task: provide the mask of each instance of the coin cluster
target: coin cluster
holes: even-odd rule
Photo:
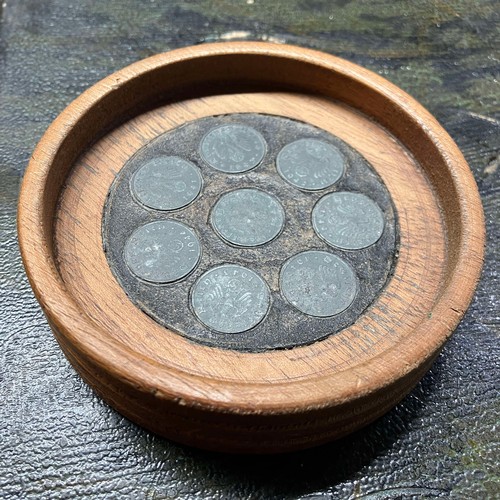
[[[251,269],[233,265],[225,265],[211,269],[201,276],[193,288],[191,297],[194,313],[206,326],[224,333],[240,333],[253,327],[265,317],[269,303],[269,290],[263,279]],[[282,266],[281,285],[283,296],[303,313],[315,316],[329,316],[340,313],[353,302],[357,289],[355,273],[347,263],[335,255],[317,251],[308,251],[294,256]],[[125,249],[125,260],[131,271],[139,278],[156,283],[167,283],[181,279],[195,269],[201,254],[201,243],[192,229],[176,221],[158,221],[141,226],[130,236]],[[213,209],[211,223],[218,235],[230,244],[253,247],[265,244],[278,236],[285,222],[285,212],[278,200],[263,191],[248,188],[234,190],[222,196]],[[380,209],[365,194],[342,192],[328,194],[317,203],[312,213],[313,226],[319,236],[332,246],[347,249],[360,249],[375,243],[382,234],[384,222]],[[159,210],[176,210],[194,202],[202,189],[202,176],[197,166],[179,157],[165,156],[155,158],[141,167],[132,178],[131,191],[135,198],[145,206]],[[344,173],[344,158],[337,148],[320,140],[303,138],[286,145],[278,154],[276,166],[283,179],[299,189],[319,190],[331,187]],[[266,144],[260,133],[251,127],[238,124],[231,124],[212,129],[203,139],[200,146],[200,154],[209,166],[228,174],[244,172],[257,167],[265,156]]]
[[[128,178],[128,197],[147,214],[123,241],[121,256],[125,269],[137,282],[125,286],[138,296],[140,287],[152,287],[156,290],[186,285],[188,301],[183,312],[172,310],[172,314],[191,314],[211,335],[240,334],[249,335],[277,306],[276,293],[294,310],[295,316],[320,320],[335,318],[349,309],[360,293],[360,280],[354,264],[344,257],[349,252],[360,252],[376,244],[386,229],[384,210],[365,191],[361,193],[347,184],[338,187],[349,175],[349,154],[336,143],[316,134],[296,134],[287,141],[286,134],[271,154],[269,141],[257,127],[238,119],[225,123],[213,123],[190,147],[196,147],[196,154],[189,156],[181,147],[176,151],[159,150],[135,160],[133,172]],[[306,215],[305,234],[314,234],[323,245],[304,245],[301,237],[291,245],[292,238],[281,236],[292,223],[293,196],[313,195],[316,199]],[[207,241],[215,238],[228,252],[240,252],[242,259],[225,259],[207,265],[198,273]],[[270,245],[279,246],[281,238],[285,247],[295,247],[285,258],[270,260],[266,251]],[[265,266],[278,268],[277,286],[261,266],[257,265],[259,251],[268,259]],[[217,194],[208,208],[202,196],[211,190],[212,174],[217,177]],[[192,217],[205,219],[204,227],[191,224]],[[155,310],[144,306],[146,302],[139,299],[142,308],[156,318]],[[268,188],[264,181],[271,176],[274,189]],[[123,203],[123,193],[114,203]]]

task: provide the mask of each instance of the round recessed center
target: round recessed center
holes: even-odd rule
[[[294,256],[285,263],[281,271],[280,278],[283,296],[296,308],[306,314],[318,317],[326,317],[336,315],[348,308],[354,300],[358,288],[356,275],[348,263],[339,257],[329,252],[323,251],[306,251]]]
[[[382,212],[376,203],[366,196],[360,193],[344,192],[336,192],[327,195],[320,199],[313,210],[312,218],[313,226],[317,234],[329,244],[338,248],[349,250],[357,250],[368,247],[378,241],[384,231],[384,218]]]
[[[359,152],[332,134],[303,122],[282,117],[250,113],[238,113],[201,118],[161,134],[134,153],[118,174],[110,190],[103,218],[103,240],[106,257],[113,273],[133,303],[169,331],[209,346],[253,352],[307,345],[339,332],[353,324],[376,299],[392,274],[398,239],[397,219],[389,192],[376,172]],[[337,208],[337,195],[343,196]]]
[[[249,330],[262,321],[269,307],[270,296],[268,287],[263,279],[255,272],[242,266],[229,264],[213,268],[202,275],[194,285],[191,296],[191,303],[195,314],[207,327],[222,333],[239,333]]]
[[[282,206],[274,197],[258,189],[238,189],[222,196],[216,204],[212,212],[211,221],[216,232],[225,240],[235,245],[252,247],[261,245],[274,239],[280,232],[284,224],[285,214]]]
[[[191,162],[175,156],[161,156],[153,159],[144,164],[133,176],[131,182],[131,190],[135,198],[143,205],[158,210],[174,210],[184,207],[193,201],[199,194],[202,186],[202,178],[199,169]]]
[[[169,220],[151,222],[141,226],[132,233],[125,245],[124,254],[125,262],[132,273],[143,280],[154,283],[169,283],[177,281],[191,272],[196,266],[200,258],[201,250],[199,241],[193,230],[180,222]]]
[[[258,131],[251,127],[239,124],[229,124],[214,128],[203,137],[200,147],[200,155],[210,166],[220,171],[228,173],[239,173],[247,171],[257,166],[263,159],[266,152],[266,143],[262,136]]]
[[[320,190],[331,186],[337,182],[343,175],[345,167],[345,156],[333,145],[317,139],[309,138],[297,140],[285,146],[280,152],[277,158],[277,167],[278,171],[282,177],[296,187],[307,190]]]

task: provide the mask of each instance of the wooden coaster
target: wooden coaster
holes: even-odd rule
[[[18,226],[21,251],[29,280],[57,339],[73,366],[104,400],[133,421],[172,440],[212,450],[259,453],[281,452],[310,447],[337,438],[371,422],[400,401],[426,372],[470,303],[482,267],[484,226],[481,203],[472,174],[456,145],[431,115],[405,93],[382,78],[351,63],[326,54],[290,46],[247,42],[201,45],[148,58],[111,75],[82,94],[52,124],[40,142],[27,169],[20,196]],[[293,139],[316,138],[346,155],[347,167],[341,167],[324,192],[316,184],[292,185],[299,182],[276,158],[292,139],[257,121],[240,125],[254,127],[265,142],[248,171],[224,172],[231,164],[210,165],[210,152],[197,149],[206,131],[184,149],[159,150],[162,155],[175,155],[199,168],[202,178],[186,205],[169,212],[151,206],[137,207],[138,192],[122,190],[136,205],[135,226],[126,225],[126,212],[112,213],[130,233],[107,229],[108,203],[120,178],[133,173],[143,153],[183,126],[242,116],[285,120],[318,130]],[[170,221],[195,226],[202,250],[176,282],[183,295],[166,308],[155,310],[157,294],[169,303],[169,283],[152,283],[138,266],[133,274],[119,246],[112,262],[107,245],[121,245],[140,224]],[[191,300],[196,281],[217,266],[231,264],[252,267],[260,254],[268,267],[255,269],[269,290],[269,304],[258,319],[228,332]],[[366,164],[387,196],[372,194],[385,220],[377,240],[349,248],[321,226],[323,219],[313,220],[312,211],[324,197],[340,192],[358,191],[370,199],[370,186],[355,180],[356,161]],[[295,301],[294,294],[283,290],[284,261],[305,250],[330,252],[349,267],[339,268],[344,280],[351,268],[359,288],[351,288],[352,298],[326,313]],[[284,220],[264,244],[242,249],[209,218],[217,196],[254,185],[284,206]],[[265,342],[266,335],[284,337],[288,323],[272,319],[272,314],[285,314],[294,310],[293,334],[285,341]],[[374,276],[384,261],[388,269],[369,301],[370,268]],[[232,342],[236,334],[249,339],[260,325],[262,333],[257,347],[249,342]],[[304,234],[288,247],[277,242],[294,241],[286,231],[294,227]],[[388,244],[387,259],[378,261],[380,240]],[[336,320],[358,304],[357,314]],[[303,202],[305,216],[296,210]]]

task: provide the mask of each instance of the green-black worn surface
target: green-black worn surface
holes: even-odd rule
[[[0,87],[0,498],[376,498],[498,498],[500,489],[498,466],[499,369],[499,336],[500,330],[498,257],[500,252],[499,96],[499,33],[498,4],[493,0],[432,1],[264,0],[107,1],[7,0],[1,8]],[[194,450],[160,439],[127,421],[97,398],[75,373],[59,349],[32,294],[23,271],[16,242],[15,217],[19,182],[34,146],[50,122],[80,92],[109,73],[146,56],[181,46],[236,37],[284,41],[334,53],[374,70],[412,94],[434,114],[459,145],[474,172],[484,204],[488,234],[485,270],[475,299],[466,316],[428,375],[399,406],[369,427],[335,443],[301,453],[275,457],[231,457]]]
[[[353,148],[331,134],[305,123],[280,117],[250,113],[238,113],[192,121],[162,135],[139,150],[123,167],[111,187],[104,211],[102,236],[107,259],[115,277],[133,303],[161,324],[197,342],[222,348],[250,351],[285,348],[312,343],[353,323],[376,298],[393,272],[399,240],[399,231],[389,192],[367,161]],[[332,248],[313,232],[311,217],[313,208],[331,189],[303,192],[284,180],[276,170],[276,158],[283,146],[302,137],[314,137],[339,148],[346,162],[344,175],[335,184],[335,190],[362,193],[371,198],[384,213],[385,228],[379,240],[367,248],[351,251]],[[247,333],[213,333],[196,319],[192,305],[188,310],[192,288],[206,271],[226,263],[241,265],[257,273],[269,288],[271,300],[266,316]],[[331,252],[350,265],[356,276],[356,297],[350,307],[335,316],[321,318],[305,315],[285,300],[280,283],[280,270],[285,261],[297,253],[313,249]],[[129,237],[138,227],[156,220],[177,220],[193,230],[201,242],[201,260],[189,276],[164,286],[153,285],[137,278],[126,264],[123,250]],[[280,235],[268,244],[254,248],[241,248],[224,243],[207,220],[213,218],[213,208],[222,195],[238,188],[256,188],[274,197],[281,204],[287,221]],[[131,180],[140,167],[155,157],[174,154],[199,166],[204,182],[201,194],[191,205],[181,210],[166,212],[146,209],[135,201],[130,192]],[[254,169],[238,174],[228,174],[210,167],[202,159],[198,149],[201,140],[208,131],[229,123],[245,125],[261,133],[267,145],[262,163]]]

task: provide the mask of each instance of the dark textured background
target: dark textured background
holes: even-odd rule
[[[498,148],[500,140],[498,94],[500,35],[498,5],[494,0],[429,1],[265,0],[174,1],[6,0],[1,11],[0,68],[0,498],[294,498],[410,498],[415,497],[500,498],[498,433],[500,368],[499,325],[500,182]],[[331,445],[292,455],[266,458],[230,457],[197,451],[165,441],[133,425],[101,402],[73,371],[59,349],[28,287],[17,248],[15,226],[16,199],[21,176],[35,145],[50,122],[80,92],[109,73],[146,56],[185,45],[235,38],[283,41],[334,53],[376,71],[409,92],[433,113],[458,143],[475,174],[485,207],[488,239],[484,274],[472,307],[428,375],[398,407],[364,430]]]

